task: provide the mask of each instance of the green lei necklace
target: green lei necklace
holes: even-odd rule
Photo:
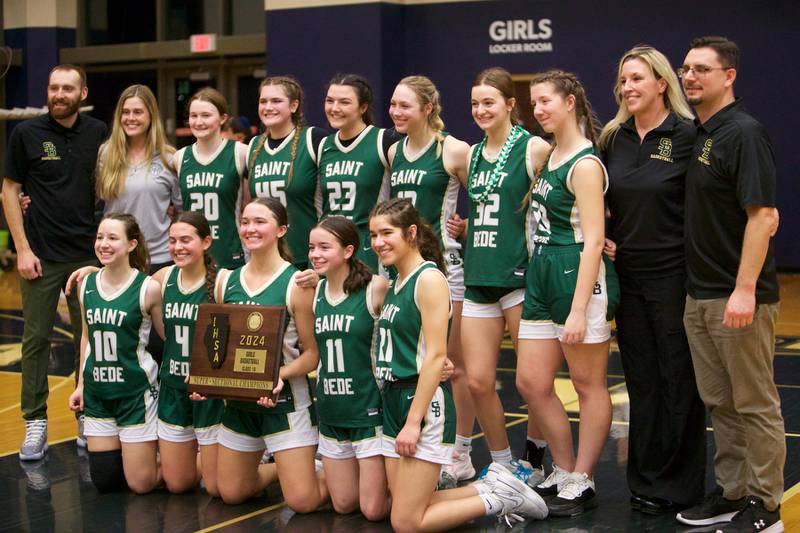
[[[468,185],[468,194],[473,201],[480,203],[485,202],[488,197],[495,189],[500,179],[500,173],[504,168],[506,164],[510,153],[516,142],[522,135],[524,130],[515,124],[511,130],[501,149],[494,167],[484,190],[479,194],[474,193],[474,183],[478,160],[487,141],[486,135],[475,149],[470,163]]]

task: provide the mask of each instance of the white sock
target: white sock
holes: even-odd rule
[[[528,435],[527,440],[527,441],[532,442],[535,444],[537,448],[541,449],[542,448],[546,448],[547,444],[546,440],[540,439],[535,439],[529,436]]]
[[[471,437],[465,437],[457,434],[456,437],[454,451],[461,453],[469,454],[471,450]]]
[[[510,465],[513,459],[510,447],[501,450],[495,451],[489,451],[493,462],[496,462],[506,466]]]
[[[481,499],[484,504],[485,508],[485,515],[489,516],[496,515],[502,511],[502,500],[495,494],[491,492],[487,493],[482,493],[478,495]]]

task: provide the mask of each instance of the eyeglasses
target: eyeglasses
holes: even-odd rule
[[[734,67],[711,67],[703,65],[696,65],[694,66],[683,66],[677,69],[676,71],[679,78],[683,78],[691,72],[693,72],[696,77],[704,77],[710,72],[714,70],[728,70]]]

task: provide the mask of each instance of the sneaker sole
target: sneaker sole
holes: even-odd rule
[[[42,452],[38,453],[30,454],[26,455],[19,451],[19,459],[23,461],[35,461],[43,459],[48,449],[48,445],[46,443],[43,448]]]
[[[554,509],[549,507],[549,515],[553,517],[574,517],[596,508],[598,504],[596,496],[595,497],[574,507],[567,509]]]
[[[704,519],[691,519],[683,517],[681,512],[676,515],[676,520],[686,525],[699,526],[705,526],[730,522],[738,511],[725,513]]]
[[[533,504],[536,508],[536,514],[523,513],[520,511],[515,511],[515,513],[537,519],[543,519],[547,518],[549,511],[548,507],[545,501],[525,483],[512,474],[508,479],[498,479],[495,483],[504,485],[513,491],[519,493],[522,497],[530,499]],[[527,490],[535,497],[539,497],[538,501],[529,496],[525,496]]]

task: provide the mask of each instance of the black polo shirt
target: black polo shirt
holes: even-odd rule
[[[606,149],[605,156],[609,179],[609,189],[606,195],[611,216],[609,223],[609,236],[617,245],[616,268],[622,277],[653,278],[685,274],[684,247],[684,209],[686,169],[693,150],[696,129],[692,123],[671,113],[659,126],[650,131],[640,140],[633,117],[621,125]]]
[[[72,128],[65,128],[48,114],[18,124],[12,131],[7,154],[6,177],[22,184],[24,192],[31,197],[31,203],[24,218],[24,229],[32,250],[40,259],[57,262],[83,261],[94,257],[93,243],[97,227],[95,212],[95,185],[94,174],[98,150],[107,133],[106,125],[97,119],[79,114]]]
[[[745,209],[752,206],[775,207],[776,171],[772,146],[766,131],[762,125],[745,112],[739,98],[702,124],[697,121],[698,133],[687,173],[686,220],[686,252],[688,276],[687,291],[694,299],[708,299],[728,297],[735,287],[747,217]],[[756,286],[756,303],[774,303],[780,299],[772,245],[772,241]]]

